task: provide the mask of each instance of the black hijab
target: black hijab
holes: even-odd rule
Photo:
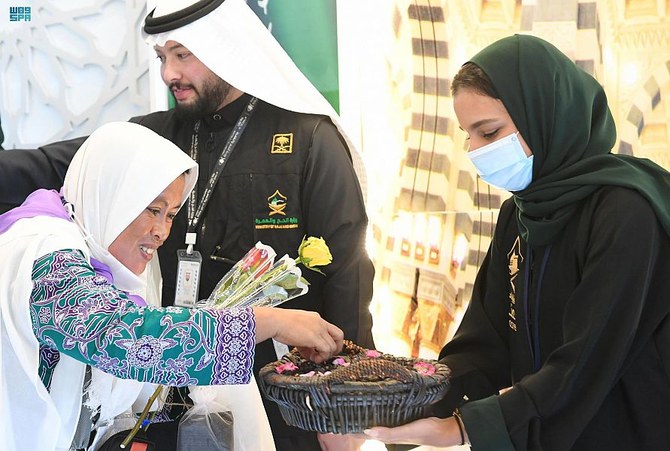
[[[650,202],[667,233],[670,234],[670,173],[650,160],[610,153],[616,139],[616,128],[609,108],[604,90],[596,80],[578,67],[554,46],[539,38],[527,35],[514,35],[495,42],[474,56],[470,61],[482,69],[491,80],[509,114],[534,155],[533,182],[524,190],[512,194],[518,209],[518,222],[522,238],[532,245],[543,245],[551,243],[576,211],[579,202],[604,185],[616,185],[637,190]]]

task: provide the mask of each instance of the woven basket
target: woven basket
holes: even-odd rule
[[[448,389],[450,372],[447,366],[434,361],[396,357],[386,354],[370,356],[371,352],[345,340],[345,346],[340,356],[335,357],[320,365],[304,360],[295,349],[280,359],[261,368],[259,378],[262,391],[267,398],[277,403],[284,419],[288,424],[302,429],[324,433],[358,433],[372,426],[397,426],[423,417],[428,406],[442,398]],[[291,362],[297,369],[279,372]],[[346,366],[333,363],[339,359],[346,362]],[[421,369],[435,369],[431,375]]]

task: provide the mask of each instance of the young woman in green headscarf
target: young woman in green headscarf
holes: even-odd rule
[[[413,443],[447,447],[469,441],[473,450],[670,450],[670,229],[670,174],[649,160],[611,153],[617,134],[603,88],[551,44],[533,36],[516,35],[493,43],[464,65],[451,83],[456,116],[470,139],[469,156],[482,179],[513,194],[501,207],[494,237],[476,281],[471,302],[455,337],[443,348],[440,357],[452,370],[452,388],[439,406],[443,418],[425,418],[397,428],[372,428],[367,435],[389,443]]]

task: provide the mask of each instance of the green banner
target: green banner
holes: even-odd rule
[[[303,73],[339,113],[339,84],[336,5],[336,0],[248,0],[248,4],[271,32]],[[172,109],[175,105],[175,99],[168,90],[168,106]]]
[[[265,24],[303,73],[339,113],[339,89],[336,0],[248,0],[248,5]]]

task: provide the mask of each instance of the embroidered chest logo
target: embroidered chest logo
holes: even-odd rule
[[[269,151],[273,154],[292,154],[293,133],[282,133],[280,134],[275,134],[273,135],[271,151]]]
[[[287,197],[283,195],[277,189],[268,199],[268,206],[270,210],[269,215],[271,216],[276,214],[287,215],[284,211],[287,205],[286,203]]]
[[[514,331],[517,331],[516,308],[516,281],[519,271],[520,264],[523,262],[524,258],[521,252],[521,246],[520,239],[518,236],[507,255],[508,261],[508,268],[510,277],[509,282],[510,284],[508,296],[509,305],[508,320],[509,327]]]
[[[289,204],[289,199],[277,189],[274,193],[267,198],[267,203],[268,211],[267,216],[254,218],[255,226],[256,229],[293,229],[299,227],[299,221],[297,217],[287,215],[286,210]]]

